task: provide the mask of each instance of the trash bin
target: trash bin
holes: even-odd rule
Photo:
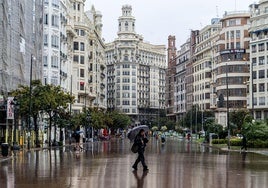
[[[2,156],[7,157],[8,155],[9,147],[8,143],[3,143],[1,144]]]

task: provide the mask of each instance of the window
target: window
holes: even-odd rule
[[[84,70],[85,69],[80,69],[80,77],[83,78],[85,77]]]
[[[80,64],[84,64],[84,56],[80,56]]]
[[[48,46],[48,35],[46,33],[44,36],[44,46]]]
[[[123,100],[123,105],[130,105],[130,102],[127,100]]]
[[[260,52],[265,50],[265,48],[264,43],[262,43],[258,45],[258,51]]]
[[[49,21],[48,22],[49,18],[48,20],[48,14],[45,14],[45,18],[44,23],[46,25],[48,25]]]
[[[256,73],[256,71],[253,71],[252,75],[254,80],[255,79],[257,78]]]
[[[86,88],[84,87],[85,83],[84,82],[80,82],[79,84],[80,88],[80,90],[84,90]]]
[[[81,42],[80,45],[80,51],[85,51],[85,47],[83,42]]]
[[[59,37],[55,35],[52,35],[51,38],[51,46],[55,48],[59,48]]]
[[[55,15],[52,15],[52,26],[59,27],[59,16]]]
[[[43,66],[46,67],[48,66],[48,58],[47,60],[48,57],[47,56],[43,56]]]
[[[125,86],[127,85],[123,86],[123,90],[129,90],[130,88],[130,86]]]
[[[241,35],[240,30],[236,30],[236,39],[239,39]]]
[[[76,3],[73,3],[73,9],[76,10]]]
[[[59,8],[59,0],[52,0],[52,6]]]
[[[240,42],[236,42],[236,48],[241,48]]]
[[[77,10],[80,10],[80,3],[78,3],[77,6]]]
[[[265,97],[259,97],[259,105],[265,105]]]
[[[58,68],[58,57],[56,56],[51,56],[51,67],[54,68]]]
[[[81,36],[85,36],[85,31],[84,30],[80,30],[80,34]]]
[[[227,31],[226,34],[226,38],[228,41],[229,37],[229,31]]]
[[[265,78],[265,71],[263,70],[259,70],[259,78]]]
[[[252,49],[251,48],[252,53],[256,53],[256,45],[252,45],[251,47]]]
[[[256,84],[253,84],[253,92],[257,92],[257,89],[256,86],[257,88]]]
[[[51,80],[51,84],[54,85],[58,85],[58,78],[56,76],[52,76]]]
[[[256,58],[252,58],[252,65],[255,66],[256,66],[257,62]]]
[[[230,38],[233,39],[234,39],[234,31],[231,31],[230,34]]]
[[[79,50],[79,43],[77,42],[72,43],[74,44],[73,49],[75,50]]]
[[[265,90],[265,84],[264,83],[260,83],[259,86],[259,92],[264,92]]]
[[[264,56],[260,56],[262,57],[259,57],[259,65],[264,65],[265,64],[264,60]]]
[[[73,57],[73,61],[78,63],[79,59],[79,56],[78,55],[74,55]]]

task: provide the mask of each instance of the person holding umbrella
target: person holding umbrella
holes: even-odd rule
[[[148,140],[146,136],[145,131],[144,129],[140,129],[139,133],[136,136],[134,140],[134,145],[135,143],[138,147],[138,157],[132,167],[135,170],[137,170],[137,165],[138,167],[139,162],[141,162],[143,166],[143,171],[147,171],[149,170],[145,162],[144,152],[145,150],[146,145],[148,142]]]

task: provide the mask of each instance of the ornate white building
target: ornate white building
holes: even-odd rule
[[[75,102],[72,106],[72,110],[75,114],[81,112],[84,107],[91,107],[106,108],[106,76],[105,53],[105,47],[104,42],[102,38],[102,20],[101,22],[102,15],[92,7],[91,11],[85,12],[84,9],[84,4],[85,0],[73,0],[71,8],[69,9],[70,17],[68,20],[67,32],[69,37],[68,55],[71,60],[70,83],[70,90],[73,96],[75,96]]]
[[[136,124],[143,123],[148,123],[156,118],[159,112],[159,109],[164,109],[165,105],[165,70],[167,67],[166,63],[165,46],[163,45],[153,45],[143,41],[143,37],[135,32],[135,19],[132,15],[132,7],[128,5],[124,5],[122,8],[122,14],[119,18],[118,33],[118,38],[113,42],[107,44],[106,47],[107,81],[107,105],[108,109],[118,110],[131,116]]]

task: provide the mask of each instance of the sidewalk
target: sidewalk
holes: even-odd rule
[[[218,146],[216,145],[212,145],[201,143],[200,144],[204,146],[209,147],[216,149],[218,149],[224,151],[237,152],[241,152],[240,147],[233,146],[233,147],[232,149],[232,145],[230,149],[229,150],[227,146],[223,147]],[[246,152],[251,153],[255,153],[264,155],[268,156],[268,148],[248,148]]]
[[[77,144],[75,143],[70,144],[72,145],[68,144],[67,144],[63,146],[47,146],[36,148],[31,148],[30,151],[32,151],[39,150],[43,150],[52,149],[66,147],[73,147]],[[13,158],[12,152],[14,151],[9,149],[9,155],[7,157],[3,157],[2,155],[1,146],[0,148],[0,163],[4,161],[5,161],[9,160]],[[27,148],[23,148],[19,150],[15,150],[18,151],[29,151]],[[83,145],[85,144],[84,142]]]

